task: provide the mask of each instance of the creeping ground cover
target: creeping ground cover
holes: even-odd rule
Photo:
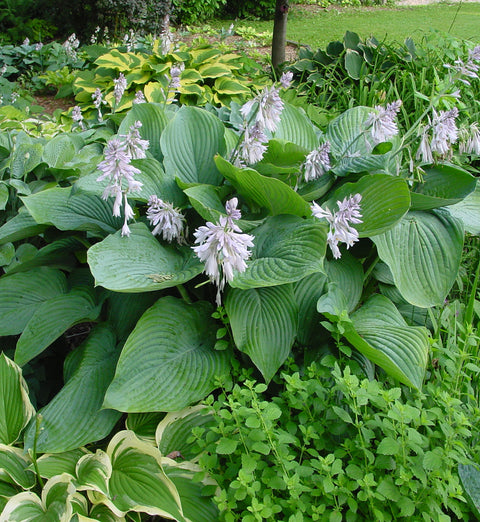
[[[164,519],[182,522],[304,520],[455,520],[478,516],[479,479],[478,306],[480,205],[477,172],[480,142],[474,93],[479,84],[480,49],[466,42],[451,52],[425,92],[383,92],[374,104],[335,108],[315,106],[322,53],[306,55],[273,80],[249,59],[206,44],[192,49],[165,37],[118,45],[74,46],[77,61],[66,65],[65,80],[44,73],[75,96],[74,107],[48,120],[39,118],[21,96],[0,107],[0,338],[0,521],[112,521]],[[331,60],[340,62],[355,86],[351,71],[368,49],[349,32]]]

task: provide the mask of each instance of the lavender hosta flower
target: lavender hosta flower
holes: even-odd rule
[[[155,227],[152,232],[153,235],[161,235],[165,241],[172,242],[175,238],[179,243],[182,241],[184,232],[185,218],[179,209],[174,207],[173,204],[166,202],[154,195],[149,198],[147,213],[146,215],[151,225]]]
[[[35,51],[40,51],[43,47],[43,43],[41,42],[39,42],[35,44]]]
[[[238,203],[238,199],[234,197],[235,198],[233,198],[226,202],[225,206],[226,212],[230,219],[234,220],[238,220],[241,219],[241,212],[237,207]]]
[[[0,76],[2,76],[6,73],[7,69],[7,65],[5,63],[0,70]]]
[[[169,92],[178,92],[181,86],[181,81],[180,77],[185,67],[183,63],[178,64],[174,65],[170,68],[170,73]]]
[[[22,45],[28,46],[29,44],[30,46],[30,41],[28,37],[26,37],[22,43]]]
[[[72,110],[72,120],[79,125],[80,128],[84,129],[85,127],[84,123],[83,122],[84,119],[81,110],[80,106],[75,106]]]
[[[120,136],[124,139],[126,154],[132,159],[141,159],[146,158],[146,151],[149,146],[149,140],[143,140],[140,135],[139,130],[142,126],[142,124],[140,121],[136,121],[133,125],[131,125],[127,134]]]
[[[338,211],[333,213],[328,209],[324,209],[314,202],[311,204],[312,215],[319,219],[326,219],[329,224],[329,231],[327,235],[327,242],[335,259],[341,258],[341,254],[338,243],[345,243],[348,250],[353,244],[359,240],[359,236],[358,231],[350,224],[357,224],[362,222],[360,209],[361,194],[358,193],[341,201],[337,201]]]
[[[15,103],[19,98],[20,97],[19,93],[18,93],[14,91],[14,92],[11,93],[11,103]]]
[[[459,144],[459,152],[462,154],[471,154],[480,155],[480,130],[476,122],[467,127],[463,127],[458,130]]]
[[[98,114],[98,118],[99,122],[103,121],[103,118],[101,110],[101,106],[107,104],[107,101],[103,99],[103,95],[100,89],[101,88],[96,88],[95,92],[92,94],[92,98],[94,105],[97,110]]]
[[[163,55],[168,54],[172,49],[173,48],[174,36],[169,27],[166,31],[162,32],[160,36],[161,44],[161,50]]]
[[[432,152],[436,152],[445,157],[451,150],[451,145],[457,141],[458,135],[458,130],[454,119],[458,116],[458,108],[454,108],[449,111],[440,111],[438,114],[433,108],[432,133],[432,139],[430,145]]]
[[[75,33],[73,33],[63,44],[63,46],[68,57],[72,59],[72,60],[76,60],[77,58],[77,54],[76,50],[77,50],[80,44],[79,40],[77,38]]]
[[[480,68],[480,64],[474,63],[480,61],[480,46],[476,46],[474,49],[470,50],[468,58],[466,62],[460,59],[455,60],[454,65],[448,64],[444,64],[444,67],[453,69],[459,76],[459,80],[466,85],[470,85],[470,82],[464,77],[474,78],[478,78],[478,72]]]
[[[125,77],[123,73],[120,73],[118,78],[113,80],[114,84],[114,95],[116,104],[117,106],[120,102],[127,87],[127,82]]]
[[[240,147],[240,153],[241,159],[245,161],[247,164],[252,165],[261,161],[268,147],[264,144],[269,140],[257,123],[250,127],[246,127],[244,133],[244,139]]]
[[[132,103],[135,104],[137,104],[146,103],[146,99],[142,91],[141,92],[140,90],[135,93],[135,97]]]
[[[205,226],[199,227],[194,234],[197,245],[192,247],[199,259],[205,263],[204,272],[217,287],[217,294],[216,299],[217,305],[221,305],[221,293],[225,286],[225,283],[233,280],[235,272],[244,272],[247,266],[246,261],[251,257],[251,251],[247,250],[253,246],[253,235],[244,234],[235,222],[240,213],[236,208],[237,202],[232,200],[225,206],[230,215],[220,217],[218,225],[208,221]]]
[[[285,89],[287,89],[290,87],[293,77],[293,72],[289,71],[288,72],[284,72],[281,76],[280,81],[281,86]]]
[[[430,145],[430,141],[428,135],[428,128],[424,128],[421,135],[421,139],[419,147],[416,154],[416,161],[420,160],[422,163],[429,164],[433,163],[434,159]]]
[[[330,143],[327,141],[308,154],[303,165],[304,169],[304,175],[305,183],[317,179],[328,172],[331,168],[329,152],[330,152]]]
[[[245,119],[249,122],[251,111],[257,103],[257,111],[255,115],[255,123],[257,123],[260,130],[267,129],[274,133],[280,121],[280,117],[284,107],[284,103],[279,94],[279,89],[274,86],[270,88],[265,87],[262,93],[247,102],[241,107],[240,111]]]
[[[381,106],[375,106],[375,112],[369,113],[366,123],[366,127],[371,127],[371,135],[374,143],[377,144],[387,141],[394,136],[398,134],[398,128],[395,119],[398,112],[402,104],[402,100],[398,100],[389,104],[385,108]]]

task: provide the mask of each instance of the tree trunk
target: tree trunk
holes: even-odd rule
[[[272,45],[272,67],[276,70],[285,60],[286,35],[288,10],[289,8],[288,0],[276,0],[275,16],[274,21]]]

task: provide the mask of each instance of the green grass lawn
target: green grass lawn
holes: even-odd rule
[[[287,39],[316,48],[323,47],[332,40],[341,39],[347,30],[358,33],[362,38],[373,36],[380,40],[403,42],[406,37],[412,37],[416,42],[420,42],[424,34],[433,29],[449,33],[454,36],[480,43],[480,3],[448,4],[444,3],[426,6],[379,8],[332,8],[328,10],[319,9],[314,12],[300,5],[293,5],[289,12]],[[237,21],[236,24],[250,26],[259,31],[273,31],[273,21]],[[222,21],[211,25],[228,27],[231,21]]]

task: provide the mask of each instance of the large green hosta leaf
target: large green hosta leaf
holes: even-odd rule
[[[238,191],[246,200],[261,207],[266,209],[270,215],[287,214],[293,214],[302,217],[310,214],[310,208],[307,202],[285,183],[277,179],[263,176],[255,170],[249,168],[241,169],[236,167],[221,157],[217,156],[215,160],[217,167],[223,175]]]
[[[323,261],[326,249],[327,229],[326,225],[316,220],[304,220],[294,215],[284,215],[268,218],[265,223],[253,231],[255,238],[252,259],[245,272],[236,274],[230,286],[242,289],[281,285],[297,281],[312,273],[323,271]]]
[[[160,243],[143,223],[130,225],[131,233],[130,237],[121,237],[120,232],[110,236],[88,249],[88,262],[96,283],[108,289],[121,292],[142,292],[153,291],[178,285],[188,281],[202,272],[203,266],[194,255],[193,251],[187,247],[178,248]]]
[[[0,227],[0,245],[10,242],[13,242],[27,238],[40,234],[48,228],[46,225],[39,225],[28,212],[25,212],[25,208],[21,206],[21,211]]]
[[[60,230],[78,230],[87,231],[102,235],[106,233],[112,233],[121,228],[123,223],[121,218],[113,217],[112,213],[113,201],[104,201],[98,196],[87,194],[73,194],[70,187],[56,187],[33,194],[21,199],[29,212],[38,224],[52,224]]]
[[[5,445],[0,443],[0,481],[20,486],[24,490],[30,489],[36,484],[35,472],[30,468],[31,464],[31,460],[25,452],[19,448],[14,447],[10,445]]]
[[[67,282],[63,272],[51,268],[42,267],[33,269],[28,272],[10,275],[0,278],[0,336],[20,334],[36,311],[44,302],[67,293]]]
[[[161,146],[164,157],[164,163],[166,171],[187,183],[204,183],[216,185],[220,183],[222,178],[215,165],[214,158],[216,154],[224,154],[226,150],[224,131],[224,126],[218,118],[204,110],[194,107],[183,106],[175,115],[173,119],[166,127],[161,137]]]
[[[297,330],[298,318],[298,310],[292,284],[272,287],[244,290],[232,289],[228,292],[225,304],[233,334],[236,347],[248,355],[264,377],[265,381],[269,382],[288,356],[294,341]]]
[[[106,326],[98,326],[81,346],[76,349],[77,365],[76,369],[59,393],[39,412],[42,416],[41,430],[37,440],[37,451],[53,453],[65,452],[102,439],[108,435],[120,417],[120,413],[112,410],[101,409],[105,393],[113,377],[118,356],[115,337],[112,331]],[[35,424],[31,423],[25,437],[25,447],[33,447],[35,432]]]
[[[407,183],[403,178],[381,174],[363,176],[358,182],[345,184],[335,192],[332,203],[358,193],[363,196],[360,204],[362,216],[362,223],[355,225],[360,237],[370,237],[381,233],[391,228],[406,214],[410,206],[410,192]],[[335,205],[332,210],[338,210]]]
[[[28,395],[28,388],[22,376],[21,369],[2,352],[0,355],[0,443],[7,444],[15,442],[18,438],[21,432],[35,412]]]
[[[453,217],[446,211],[437,210],[429,212],[414,211],[407,214],[394,228],[372,238],[376,245],[379,256],[389,267],[396,285],[405,300],[414,305],[425,308],[442,304],[456,278],[461,258],[463,243],[463,230],[462,223]]]
[[[284,140],[295,144],[305,149],[309,152],[318,147],[319,140],[317,134],[316,129],[310,120],[306,115],[302,109],[293,106],[287,103],[285,103],[277,129],[274,134],[274,138],[278,140]]]
[[[463,221],[465,229],[469,234],[480,234],[480,179],[477,179],[475,190],[462,201],[448,208],[449,212],[455,217]]]
[[[381,295],[374,295],[360,308],[349,317],[346,308],[346,299],[336,285],[330,284],[329,292],[320,298],[317,306],[318,311],[334,322],[338,323],[339,330],[342,334],[355,348],[397,380],[415,388],[421,388],[428,357],[429,346],[428,333],[425,328],[408,326],[406,322],[390,300]]]
[[[210,307],[205,301],[190,305],[181,300],[168,296],[158,300],[156,304],[146,311],[125,343],[117,368],[114,379],[107,392],[103,406],[126,412],[175,411],[204,398],[215,386],[215,378],[228,372],[229,356],[227,352],[214,350],[216,325],[210,317],[211,311]]]

